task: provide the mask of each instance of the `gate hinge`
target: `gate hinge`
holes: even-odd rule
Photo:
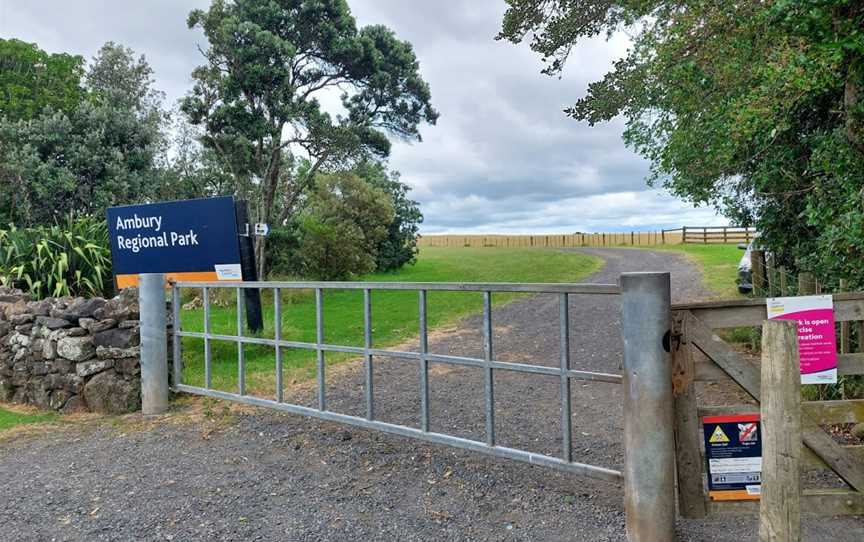
[[[675,352],[679,350],[684,341],[684,322],[682,318],[676,316],[673,320],[672,328],[665,333],[663,337],[663,347],[665,351],[671,353],[674,345]]]
[[[664,349],[667,353],[672,353],[673,346],[675,351],[677,351],[680,349],[682,337],[682,334],[673,332],[673,330],[667,330],[663,337],[662,341],[662,345]]]

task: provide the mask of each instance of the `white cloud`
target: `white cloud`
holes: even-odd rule
[[[399,0],[348,0],[360,25],[385,24],[414,45],[423,75],[431,86],[434,105],[442,112],[437,126],[422,128],[423,143],[395,142],[391,162],[413,188],[412,196],[420,202],[426,217],[423,233],[447,231],[522,232],[610,231],[725,222],[708,209],[695,209],[645,186],[648,164],[622,145],[623,123],[619,120],[593,127],[567,118],[561,111],[583,95],[589,82],[600,78],[629,45],[626,36],[589,40],[576,47],[562,79],[541,75],[542,63],[528,48],[494,40],[506,5],[502,0],[448,0],[434,3]],[[188,30],[185,19],[192,8],[208,6],[207,0],[150,0],[144,2],[37,0],[0,0],[0,35],[31,41],[52,52],[66,51],[91,58],[105,41],[114,40],[145,54],[154,69],[158,86],[173,103],[191,86],[190,71],[202,61],[198,46],[206,45],[201,33]]]

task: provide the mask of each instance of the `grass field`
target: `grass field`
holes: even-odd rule
[[[363,281],[394,282],[577,282],[600,268],[603,261],[586,255],[539,249],[486,249],[426,247],[422,249],[417,263],[394,273],[377,274],[361,277]],[[418,295],[416,291],[372,291],[373,344],[377,347],[392,346],[416,335],[418,330]],[[323,295],[325,343],[351,346],[363,346],[363,293],[359,290],[327,290]],[[310,290],[284,290],[282,294],[282,339],[292,341],[315,342],[315,307],[314,292]],[[427,294],[427,320],[430,329],[442,328],[482,309],[481,293],[442,292],[434,291]],[[257,394],[272,396],[275,392],[275,352],[270,346],[244,345],[247,389]],[[225,341],[211,341],[213,388],[228,391],[237,390],[237,344]],[[285,348],[282,353],[285,382],[308,379],[315,374],[315,351]],[[236,334],[235,290],[225,289],[210,298],[227,306],[211,308],[211,333]],[[204,382],[203,339],[185,338],[183,342],[184,356],[184,383],[201,386]],[[273,339],[275,326],[272,308],[272,292],[266,290],[263,295],[265,329],[259,336]],[[203,331],[203,309],[182,311],[181,326],[186,331]],[[513,300],[518,294],[494,294],[493,307]],[[327,353],[327,363],[332,364],[351,356]],[[185,292],[184,301],[200,292]]]
[[[52,413],[20,413],[0,408],[0,432],[15,426],[27,424],[39,423],[51,421],[57,417]]]
[[[709,245],[689,244],[680,244],[678,245],[654,246],[650,250],[681,252],[685,254],[701,268],[706,285],[720,298],[727,299],[741,297],[737,290],[736,280],[738,263],[744,252],[735,245],[727,244],[713,244]]]

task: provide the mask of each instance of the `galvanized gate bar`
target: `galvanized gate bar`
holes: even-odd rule
[[[276,401],[280,403],[283,402],[283,393],[284,395],[283,382],[282,349],[280,345],[282,328],[281,305],[281,291],[277,288],[273,288],[274,316],[274,337],[275,343],[276,387]]]
[[[494,390],[493,369],[491,364],[493,357],[491,301],[491,293],[486,290],[483,294],[483,318],[484,382],[485,414],[486,442],[488,446],[495,446],[495,441],[494,396]]]
[[[424,357],[428,361],[453,365],[485,368],[486,364],[484,360],[457,356],[416,352],[369,348],[368,353],[375,356],[391,357],[397,359],[418,360]],[[248,344],[274,346],[278,345],[287,348],[314,350],[320,348],[314,343],[302,342],[251,337],[244,337],[240,339],[232,335],[212,334],[207,334],[200,332],[177,331],[178,337],[184,337],[202,339],[207,338],[218,341],[242,342]],[[488,364],[492,369],[516,372],[531,373],[550,376],[560,376],[561,372],[559,368],[546,366],[493,360]],[[617,374],[595,372],[570,369],[566,373],[567,377],[574,380],[602,382],[618,384],[622,383],[623,377]],[[362,356],[368,352],[365,348],[348,346],[321,344],[320,349],[326,352],[334,352],[356,354]]]
[[[182,348],[180,339],[176,332],[181,331],[180,302],[179,289],[175,288],[172,291],[172,330],[174,334],[172,341],[173,383],[177,385],[182,382]],[[164,302],[164,294],[163,296],[163,304]]]
[[[374,419],[374,407],[373,368],[373,356],[371,352],[372,344],[372,325],[371,302],[371,293],[368,288],[364,290],[364,351],[365,388],[364,392],[366,404],[366,418],[370,420]]]
[[[173,283],[175,319],[174,339],[176,375],[175,390],[281,410],[388,432],[534,464],[547,466],[591,477],[621,482],[623,473],[612,469],[572,462],[571,380],[622,383],[622,375],[570,369],[569,335],[569,293],[616,294],[619,287],[612,285],[534,284],[358,283],[336,283],[308,282],[298,283],[266,282],[225,284],[217,282]],[[498,446],[495,437],[494,370],[558,377],[561,383],[562,449],[561,458]],[[505,362],[494,358],[492,310],[492,294],[496,292],[558,293],[561,340],[560,360],[552,366]],[[483,369],[484,379],[485,443],[430,431],[429,363],[439,363]],[[477,358],[429,353],[427,290],[481,292],[483,296],[483,358]],[[373,366],[374,355],[418,362],[420,382],[420,428],[375,421]],[[373,347],[371,290],[418,290],[419,352],[399,351]],[[364,358],[366,418],[327,411],[325,352],[357,354]],[[323,294],[326,289],[363,289],[363,347],[327,344],[324,337]],[[283,402],[282,347],[316,351],[317,373],[317,409]],[[285,340],[282,335],[281,291],[283,289],[315,289],[315,343]],[[270,345],[276,352],[276,392],[274,400],[246,395],[244,345]],[[274,292],[274,338],[244,336],[243,288],[271,288]],[[236,342],[238,350],[238,380],[237,393],[212,389],[212,355],[210,347],[212,341]],[[213,334],[210,319],[210,288],[235,288],[237,296],[237,335]],[[205,388],[186,385],[180,379],[181,341],[183,337],[203,339],[205,344]],[[202,288],[204,293],[204,332],[183,331],[179,326],[180,288]]]
[[[483,360],[457,356],[417,352],[413,352],[370,348],[367,353],[374,356],[391,357],[395,359],[418,360],[424,357],[428,361],[453,365],[485,368],[487,363]],[[496,370],[530,373],[551,376],[561,376],[560,368],[546,366],[493,360],[487,365]],[[603,373],[570,369],[565,372],[568,378],[575,380],[613,383],[618,384],[622,383],[623,378],[620,374]],[[312,350],[318,350],[318,345],[311,343],[251,337],[243,337],[238,341],[248,344],[274,346],[278,345],[285,348],[292,348]],[[238,342],[236,336],[217,334],[207,334],[200,332],[178,331],[178,337],[184,337],[202,339],[206,337],[212,340]],[[362,347],[357,347],[323,344],[319,348],[325,352],[334,352],[356,354],[362,356],[368,351]]]
[[[572,461],[571,383],[567,373],[570,369],[569,312],[569,297],[567,293],[559,294],[560,356],[562,428],[562,459],[567,462]]]
[[[427,317],[427,297],[425,289],[418,292],[419,331],[420,341],[419,350],[419,372],[420,390],[421,430],[425,432],[429,432],[429,397],[428,374],[428,340]]]
[[[316,348],[317,370],[318,400],[318,406],[319,410],[326,410],[325,381],[325,364],[324,351],[321,347],[324,341],[323,328],[323,296],[321,288],[316,288],[315,292],[316,312]]]
[[[419,429],[378,421],[370,421],[363,418],[286,403],[280,403],[267,399],[214,390],[204,390],[197,387],[182,384],[175,387],[175,391],[210,397],[255,406],[268,408],[330,421],[343,423],[367,429],[376,430],[438,444],[442,444],[498,457],[556,469],[586,477],[618,483],[624,481],[621,471],[575,462],[566,462],[558,458],[511,448],[499,446],[489,447],[486,443],[440,433],[426,432]]]
[[[245,394],[245,367],[244,344],[243,337],[244,315],[244,296],[241,288],[236,288],[236,308],[237,330],[238,369],[238,392],[241,396]]]
[[[616,295],[621,292],[617,284],[531,283],[440,283],[418,282],[291,282],[266,282],[260,281],[246,282],[192,281],[174,283],[180,288],[201,288],[205,287],[224,288],[228,286],[236,288],[255,288],[306,289],[361,290],[369,288],[376,290],[408,290],[482,292],[544,293],[557,293],[608,295]]]
[[[205,369],[205,387],[209,389],[212,387],[212,370],[211,361],[212,351],[209,337],[205,336],[204,343]],[[204,325],[205,335],[210,335],[210,319],[209,288],[203,288],[202,292],[204,309]]]

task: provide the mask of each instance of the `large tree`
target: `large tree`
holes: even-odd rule
[[[15,39],[0,39],[0,118],[9,121],[27,120],[36,116],[49,106],[55,110],[67,112],[75,109],[85,94],[80,81],[84,71],[84,61],[82,57],[63,53],[50,54],[39,48],[36,44],[28,43]]]
[[[157,183],[157,192],[154,197],[158,200],[180,200],[233,194],[234,180],[231,174],[223,168],[221,162],[213,149],[202,145],[203,132],[200,127],[192,125],[181,111],[173,110],[169,116],[170,121],[166,131],[170,135],[157,160],[157,166],[160,178]]]
[[[627,122],[624,141],[652,161],[651,182],[664,184],[672,193],[697,204],[712,204],[740,224],[756,224],[763,233],[763,240],[787,265],[812,267],[827,276],[851,278],[864,286],[864,193],[864,4],[858,0],[746,0],[741,2],[572,0],[510,0],[500,37],[516,42],[526,39],[547,63],[546,72],[555,76],[563,70],[574,45],[585,38],[626,30],[633,39],[632,47],[603,79],[589,85],[587,95],[566,111],[571,117],[593,124],[623,115]]]
[[[102,46],[93,60],[85,76],[86,88],[101,101],[114,107],[133,111],[144,120],[158,125],[166,117],[162,107],[165,94],[155,88],[154,72],[144,55],[137,56],[133,50],[120,44],[109,41]]]
[[[419,140],[418,126],[424,122],[434,123],[438,115],[431,105],[429,88],[419,74],[419,66],[410,43],[398,40],[392,31],[380,25],[358,28],[345,0],[214,0],[208,11],[196,10],[189,15],[189,27],[201,27],[210,44],[204,53],[207,62],[192,73],[196,84],[181,106],[193,123],[206,127],[205,144],[214,149],[236,180],[235,195],[254,201],[251,210],[256,220],[273,224],[284,224],[305,188],[327,164],[340,164],[366,154],[385,156],[389,153],[388,135]],[[341,113],[326,112],[321,101],[340,97]],[[263,238],[258,251],[259,273],[263,276],[266,266]],[[299,157],[310,159],[311,167],[299,169]]]
[[[90,66],[79,102],[62,109],[53,107],[55,100],[46,98],[47,106],[29,117],[0,119],[0,221],[21,226],[49,223],[70,212],[101,214],[107,206],[148,200],[154,193],[160,177],[156,174],[154,160],[163,144],[161,124],[163,120],[149,76],[137,77],[135,73],[149,74],[149,68],[143,58],[136,59],[128,49],[109,43],[97,55]]]

